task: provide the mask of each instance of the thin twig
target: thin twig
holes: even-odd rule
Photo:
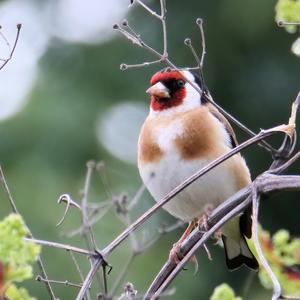
[[[135,2],[139,4],[142,7],[149,13],[153,16],[160,20],[161,18],[161,16],[155,12],[149,7],[140,0],[135,0]]]
[[[167,36],[166,19],[166,5],[165,0],[160,0],[161,12],[161,19],[163,34],[163,59],[166,59],[168,56],[168,49]]]
[[[196,23],[198,26],[200,31],[202,47],[202,51],[200,64],[200,68],[202,69],[204,64],[204,60],[206,53],[206,47],[204,31],[203,26],[203,20],[200,18],[199,17],[196,21]]]
[[[140,188],[139,188],[134,196],[128,205],[128,209],[129,211],[137,205],[140,200],[141,200],[142,196],[146,190],[146,187],[143,183]]]
[[[83,192],[83,194],[81,204],[82,220],[85,230],[90,230],[90,226],[89,222],[88,213],[87,208],[88,210],[87,202],[88,204],[88,196],[90,188],[92,174],[95,167],[95,163],[94,161],[90,161],[86,163],[87,169],[87,170],[84,187]],[[94,249],[96,248],[95,246]]]
[[[100,208],[95,208],[93,212],[89,215],[89,225],[92,226],[96,223],[110,210],[113,205],[111,202],[108,204],[106,204],[101,210],[101,206]],[[85,231],[86,230],[83,224],[82,225],[75,229],[65,234],[65,236],[70,237],[72,237],[79,234],[83,234]]]
[[[71,245],[54,242],[32,238],[24,238],[24,240],[31,242],[33,242],[37,244],[49,247],[57,248],[58,249],[62,249],[68,251],[72,251],[81,254],[86,255],[90,257],[97,257],[97,252],[95,252],[77,247]]]
[[[56,225],[57,227],[61,225],[64,221],[66,217],[68,211],[70,207],[70,206],[74,206],[81,210],[80,204],[79,206],[74,200],[73,201],[69,194],[64,194],[60,196],[57,202],[58,202],[59,205],[61,202],[65,202],[66,203],[66,207],[63,215],[59,222]]]
[[[280,20],[281,21],[277,21],[277,25],[280,27],[288,26],[293,25],[297,26],[300,25],[300,22],[288,22]]]
[[[46,279],[40,276],[37,276],[36,279],[37,281],[52,283],[63,285],[70,286],[78,288],[80,288],[83,286],[80,284],[73,283],[67,280],[63,281],[58,280],[54,280]]]
[[[71,258],[75,266],[81,280],[82,283],[84,281],[84,277],[82,273],[81,269],[77,260],[73,252],[71,251],[69,251]],[[91,298],[89,290],[87,290],[87,300],[91,300]]]
[[[3,64],[0,66],[0,70],[2,70],[5,66],[12,58],[16,48],[19,38],[22,25],[23,24],[17,24],[17,32],[16,36],[12,49],[8,58],[4,60]]]
[[[5,191],[10,204],[11,208],[14,213],[19,214],[19,212],[16,205],[9,188],[1,165],[0,166],[0,182],[2,183],[4,190]]]
[[[84,229],[82,233],[84,239],[89,250],[95,250],[97,249],[96,240],[93,231],[92,226],[89,219],[88,212],[88,200],[93,172],[98,167],[99,170],[99,165],[96,164],[96,162],[91,160],[86,163],[86,168],[87,168],[82,198],[81,204],[82,224]],[[96,272],[97,280],[99,284],[100,289],[103,282],[105,287],[106,279],[104,275],[103,277],[103,281],[101,281],[100,273]],[[93,264],[92,259],[90,262],[92,268]]]
[[[190,38],[186,38],[184,41],[184,43],[190,50],[197,64],[196,67],[188,68],[190,70],[196,70],[200,68],[201,66],[201,61],[192,43],[192,40]]]

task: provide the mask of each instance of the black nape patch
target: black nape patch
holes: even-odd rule
[[[228,132],[230,136],[230,141],[232,148],[235,148],[237,145],[232,135]]]
[[[195,79],[196,84],[200,87],[202,91],[202,95],[201,100],[202,104],[206,104],[209,103],[209,102],[206,97],[207,92],[208,90],[205,84],[201,79],[195,72],[191,72],[193,75]]]
[[[194,72],[192,72],[193,75],[195,79],[195,81],[200,88],[203,89],[203,83],[199,76]]]

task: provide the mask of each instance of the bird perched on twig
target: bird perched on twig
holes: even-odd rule
[[[151,95],[150,112],[141,129],[138,145],[138,166],[141,177],[149,191],[157,202],[162,199],[165,195],[190,176],[209,163],[228,152],[237,145],[236,138],[232,128],[226,118],[211,104],[190,83],[197,85],[203,92],[204,88],[198,77],[188,70],[179,70],[165,69],[153,75],[150,82],[151,86],[146,92]],[[210,204],[216,206],[244,187],[251,183],[250,172],[244,160],[240,154],[236,154],[213,169],[186,188],[163,207],[173,216],[190,223],[187,229],[170,253],[171,260],[179,261],[177,256],[180,245],[205,213],[205,207]],[[227,266],[231,269],[235,269],[244,264],[252,269],[258,269],[258,263],[248,247],[245,237],[251,238],[251,214],[245,214],[235,217],[222,227],[222,239],[224,244]]]

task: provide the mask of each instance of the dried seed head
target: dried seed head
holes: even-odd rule
[[[203,24],[203,19],[201,18],[197,18],[196,20],[196,24],[199,25],[199,26]]]
[[[97,163],[93,160],[91,160],[86,163],[87,168],[95,168],[96,164]]]
[[[277,24],[279,27],[283,27],[284,26],[284,22],[281,20],[277,22]]]
[[[120,66],[120,70],[124,71],[125,70],[128,68],[127,64],[122,63]]]
[[[128,26],[128,20],[126,19],[125,18],[122,22],[123,27],[124,26]]]
[[[188,46],[192,45],[190,44],[192,43],[190,38],[186,38],[184,41],[184,44]]]

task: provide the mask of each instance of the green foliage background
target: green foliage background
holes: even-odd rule
[[[96,45],[72,44],[54,39],[39,64],[39,76],[26,108],[13,118],[0,123],[0,159],[16,202],[33,234],[38,238],[65,242],[84,246],[80,238],[68,239],[60,234],[78,226],[80,218],[74,210],[61,229],[54,228],[64,209],[55,203],[59,195],[66,192],[79,199],[78,193],[83,184],[86,160],[93,159],[105,161],[110,184],[109,190],[114,193],[125,191],[132,196],[141,183],[136,166],[119,161],[98,144],[96,137],[96,121],[100,114],[104,115],[109,107],[128,99],[134,99],[148,106],[148,98],[145,94],[149,79],[158,66],[140,69],[134,69],[123,72],[119,70],[120,63],[138,63],[152,58],[148,53],[134,46],[116,34],[110,41]],[[276,26],[274,19],[274,8],[277,1],[269,0],[185,1],[173,0],[168,2],[169,54],[176,65],[189,66],[194,64],[191,53],[183,46],[183,39],[188,36],[197,44],[199,34],[194,23],[197,17],[203,17],[208,52],[205,61],[205,76],[207,84],[215,100],[223,107],[253,129],[257,130],[286,122],[290,109],[290,105],[299,90],[300,60],[290,53],[290,45],[295,38]],[[232,273],[227,272],[221,248],[210,245],[214,261],[209,262],[204,251],[199,252],[200,270],[194,277],[192,265],[187,272],[182,272],[174,283],[177,289],[176,295],[171,299],[208,299],[216,285],[226,281],[233,287],[237,295],[243,296],[243,287],[249,271],[243,269]],[[263,226],[272,231],[285,227],[294,235],[300,235],[300,224],[297,220],[300,207],[299,195],[282,193],[262,204],[260,219]],[[126,277],[126,281],[132,281],[140,294],[144,291],[167,257],[169,249],[181,233],[182,229],[163,237],[158,244],[138,258]],[[80,281],[71,260],[64,252],[43,247],[43,252],[50,278],[62,280]],[[134,24],[148,42],[157,48],[161,48],[161,31],[158,23],[150,18],[140,9],[133,9],[127,17],[130,23]],[[95,229],[99,246],[104,246],[124,228],[112,210]],[[254,177],[267,168],[271,161],[267,153],[256,146],[243,153]],[[129,244],[125,243],[109,260],[114,267],[109,279],[109,286],[117,276],[130,252]],[[106,190],[98,176],[93,180],[92,201],[101,201],[107,197]],[[155,227],[164,222],[171,223],[174,219],[162,212],[145,226],[152,236],[155,232]],[[266,299],[269,292],[260,287],[255,279],[246,299]],[[33,281],[27,284],[30,294],[38,299],[46,299],[44,285]],[[55,293],[62,299],[73,299],[78,290],[62,286],[55,286]],[[8,214],[10,210],[5,194],[0,190],[0,218]],[[154,203],[146,194],[137,210],[133,212],[133,219]],[[239,141],[247,137],[237,129]],[[300,172],[298,163],[290,172]],[[153,6],[157,7],[157,1],[152,1]],[[81,262],[87,266],[87,262],[83,258]],[[279,138],[272,141],[278,144]]]

